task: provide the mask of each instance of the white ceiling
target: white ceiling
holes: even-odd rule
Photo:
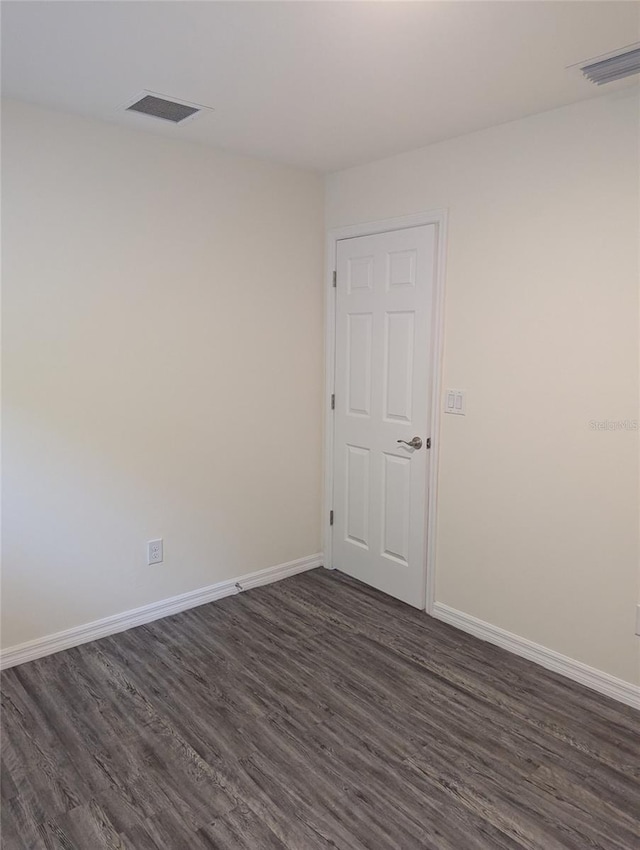
[[[638,77],[599,89],[564,67],[640,40],[640,4],[631,2],[188,2],[2,2],[2,86],[6,95],[133,127],[323,171],[336,170],[591,97],[637,82]],[[119,108],[144,89],[210,106],[216,110],[178,128]]]

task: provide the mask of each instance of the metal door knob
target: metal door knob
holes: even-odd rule
[[[402,443],[410,447],[416,449],[420,449],[423,444],[421,437],[415,436],[411,441],[397,440],[398,443]]]

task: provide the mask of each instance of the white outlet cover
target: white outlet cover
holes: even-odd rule
[[[149,565],[161,563],[163,560],[163,540],[160,539],[152,540],[147,542],[147,561]]]
[[[447,389],[445,395],[445,405],[444,412],[447,413],[457,415],[466,415],[466,395],[465,390]]]

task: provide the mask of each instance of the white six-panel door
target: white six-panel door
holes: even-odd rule
[[[431,366],[431,342],[435,255],[435,225],[424,225],[375,235],[339,240],[337,249],[336,333],[333,504],[333,566],[416,607],[424,607],[427,509],[428,433]],[[422,449],[411,448],[397,440],[411,441],[416,436],[423,442]]]

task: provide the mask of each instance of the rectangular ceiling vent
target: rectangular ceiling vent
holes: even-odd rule
[[[601,85],[625,78],[640,73],[640,45],[632,45],[623,50],[581,63],[578,66],[585,77],[591,82],[597,85]]]
[[[150,117],[162,120],[176,125],[180,125],[193,119],[203,112],[210,111],[210,108],[201,105],[166,97],[152,92],[145,91],[134,98],[125,105],[126,111],[138,113]]]

